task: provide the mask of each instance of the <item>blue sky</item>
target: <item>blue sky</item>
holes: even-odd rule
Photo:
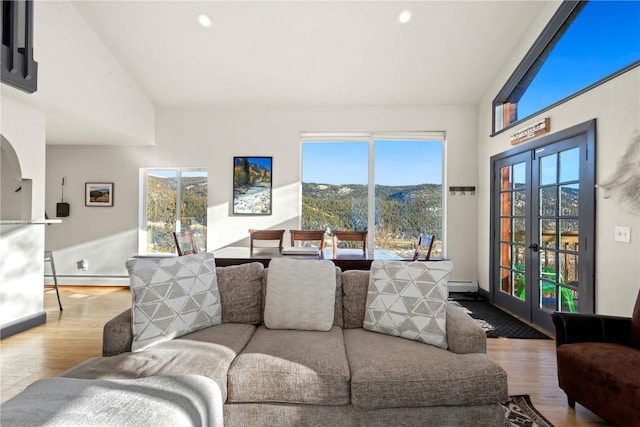
[[[550,105],[640,59],[640,1],[590,1],[559,41],[530,85],[528,90],[518,102],[518,117],[523,118]]]
[[[271,170],[272,166],[272,158],[270,157],[245,157],[250,160],[248,162],[258,164],[269,170]]]
[[[407,185],[429,183],[442,183],[442,155],[443,143],[438,141],[427,142],[390,140],[376,141],[375,150],[376,183],[384,185]],[[321,143],[302,143],[302,182],[310,182],[330,184],[366,184],[368,177],[368,142],[323,142]]]

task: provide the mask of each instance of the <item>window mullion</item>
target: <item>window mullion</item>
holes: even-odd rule
[[[368,193],[367,231],[368,229],[367,238],[367,248],[371,254],[375,247],[375,207],[376,203],[375,190],[375,142],[372,135],[368,139],[369,150],[368,151]]]
[[[182,213],[182,208],[181,210],[182,202],[182,170],[178,169],[176,175],[176,187],[177,185],[176,192],[176,231],[181,233],[182,229],[181,225]]]

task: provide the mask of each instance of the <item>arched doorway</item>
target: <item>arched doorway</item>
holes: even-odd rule
[[[0,135],[1,142],[0,147],[0,219],[4,220],[31,219],[31,179],[22,179],[22,173],[20,163],[16,152],[11,143],[2,135]]]

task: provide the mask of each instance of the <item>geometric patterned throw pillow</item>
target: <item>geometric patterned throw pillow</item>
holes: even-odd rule
[[[221,305],[216,273],[215,259],[213,253],[202,253],[178,257],[156,258],[138,258],[127,261],[126,266],[129,273],[132,297],[132,320],[133,336],[132,351],[139,351],[161,342],[221,323]]]
[[[371,264],[370,275],[363,329],[419,341],[445,349],[448,347],[446,335],[446,305],[448,296],[447,281],[454,264],[449,261],[416,262],[375,260]]]

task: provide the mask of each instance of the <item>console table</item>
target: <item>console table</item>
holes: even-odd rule
[[[252,254],[249,247],[238,247],[232,246],[219,249],[214,251],[216,265],[221,267],[225,266],[236,265],[251,262],[261,262],[266,268],[272,258],[281,257],[312,260],[325,259],[331,260],[344,271],[347,270],[369,270],[372,261],[377,259],[392,260],[405,260],[390,251],[376,249],[373,254],[367,251],[364,254],[362,249],[339,249],[337,257],[333,258],[333,249],[329,248],[325,249],[317,255],[282,255],[277,248],[256,248],[255,246]]]

